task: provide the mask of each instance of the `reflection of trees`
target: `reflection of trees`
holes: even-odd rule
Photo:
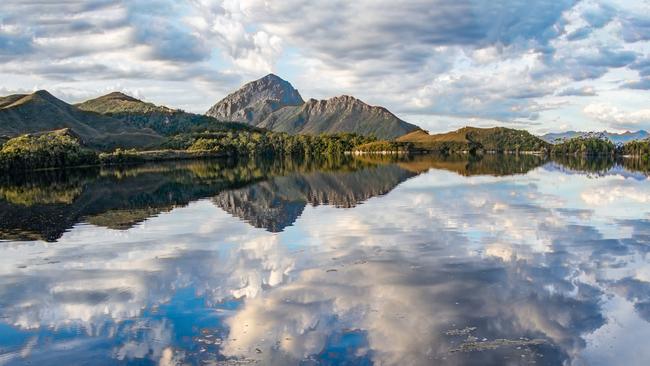
[[[644,157],[623,157],[601,156],[595,156],[591,157],[567,155],[564,156],[558,155],[553,157],[553,161],[562,166],[580,173],[594,174],[599,176],[606,175],[615,168],[621,168],[633,173],[637,172],[647,176],[650,175],[650,160]]]
[[[575,171],[598,175],[604,175],[613,168],[616,162],[613,156],[606,155],[589,157],[576,155],[553,155],[553,161],[565,167]]]
[[[228,161],[224,160],[180,162],[138,165],[114,168],[57,170],[27,173],[18,176],[4,177],[0,183],[0,239],[11,240],[32,240],[39,239],[54,241],[75,224],[83,220],[94,224],[116,229],[127,229],[148,218],[198,199],[212,196],[224,190],[237,188],[276,176],[281,176],[295,173],[353,171],[372,165],[365,162],[348,159],[331,158],[323,160],[293,159]]]
[[[176,232],[164,226],[171,221],[152,221],[148,230],[90,245],[73,235],[50,247],[47,260],[61,264],[36,263],[19,251],[8,267],[22,268],[7,278],[9,285],[0,287],[1,310],[5,321],[22,329],[51,328],[75,322],[91,329],[110,322],[129,324],[130,319],[166,318],[167,313],[143,314],[141,309],[171,302],[182,287],[201,300],[183,303],[181,320],[172,311],[165,324],[144,321],[130,333],[117,330],[113,356],[122,359],[163,358],[166,351],[158,346],[189,333],[185,324],[202,324],[204,313],[221,314],[225,323],[209,334],[225,342],[202,355],[187,353],[188,363],[196,363],[196,357],[259,359],[261,364],[294,364],[341,351],[341,344],[349,350],[349,362],[414,365],[447,364],[504,364],[506,359],[547,364],[579,364],[585,350],[585,337],[602,326],[610,311],[601,304],[613,292],[630,300],[639,314],[647,320],[650,296],[648,283],[632,275],[644,263],[650,229],[644,219],[613,223],[632,230],[613,239],[603,237],[592,211],[555,203],[558,197],[544,193],[538,186],[559,180],[557,175],[536,178],[538,184],[520,184],[510,179],[459,179],[477,184],[447,184],[424,190],[417,183],[381,200],[372,200],[353,210],[322,210],[316,215],[306,215],[298,228],[301,234],[276,235],[260,230],[249,230],[235,220],[187,222]],[[172,169],[150,165],[102,172],[107,182],[126,185],[118,191],[136,190],[135,183],[144,185],[145,192],[127,192],[117,197],[131,197],[134,207],[147,202],[152,188],[169,195],[175,183],[183,190],[192,182],[218,189],[225,169],[233,176],[262,177],[257,181],[243,180],[245,186],[232,192],[251,192],[243,204],[292,199],[296,202],[340,204],[346,206],[389,187],[397,180],[427,169],[432,163],[414,160],[392,165],[352,164],[327,173],[292,162],[289,169],[240,164],[236,167],[180,164]],[[541,339],[545,343],[529,347],[505,347],[482,352],[450,352],[471,336],[481,339]],[[184,222],[213,208],[207,200],[187,209]],[[241,306],[224,312],[213,310],[237,298]],[[448,330],[476,327],[471,333],[453,337]],[[47,244],[14,245],[18,251]],[[374,180],[379,181],[366,188],[356,185]],[[283,172],[283,176],[264,176],[269,171]],[[92,234],[103,232],[97,228],[84,228]],[[585,187],[601,182],[585,180]],[[449,177],[433,171],[431,177]],[[122,224],[116,217],[107,221]]]
[[[432,169],[448,170],[464,176],[486,175],[501,176],[519,174],[524,174],[533,169],[540,166],[545,163],[546,159],[542,156],[530,154],[482,154],[478,155],[468,154],[427,154],[423,155],[399,156],[370,156],[362,158],[368,161],[383,161],[395,163],[405,169],[419,173]]]
[[[626,157],[619,160],[619,163],[624,167],[629,170],[643,173],[644,175],[649,176],[650,174],[650,160],[647,155],[643,157]]]

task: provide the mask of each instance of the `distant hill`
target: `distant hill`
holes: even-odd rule
[[[384,139],[393,139],[419,128],[400,119],[383,107],[371,106],[351,96],[341,96],[319,101],[314,99],[304,102],[298,91],[288,82],[272,74],[270,74],[260,79],[249,83],[220,101],[207,111],[206,115],[225,120],[243,122],[269,130],[294,134],[312,134],[344,132],[375,136]]]
[[[556,133],[548,133],[539,137],[550,143],[556,143],[577,137],[589,138],[590,137],[595,137],[607,139],[616,144],[623,144],[632,141],[647,139],[650,135],[647,131],[643,130],[633,132],[627,131],[623,133],[614,133],[605,131],[599,132],[571,131]]]
[[[56,130],[68,128],[80,137],[84,144],[98,148],[127,147],[143,147],[160,142],[161,137],[151,129],[132,127],[119,120],[100,114],[84,111],[57,98],[44,90],[40,90],[31,94],[18,94],[0,97],[0,134],[12,137],[24,134]]]
[[[411,144],[412,148],[419,150],[447,152],[462,151],[472,152],[477,151],[493,151],[497,152],[514,151],[547,151],[551,145],[526,131],[501,127],[487,128],[465,127],[458,130],[446,133],[431,135],[423,130],[418,130],[400,137],[395,141],[399,142]]]
[[[223,123],[212,117],[185,112],[181,110],[160,106],[140,100],[120,92],[113,92],[108,94],[76,105],[81,110],[103,114],[124,122],[133,127],[140,128],[149,128],[162,135],[169,135],[201,129],[219,130],[232,129],[248,129],[248,126],[240,123]]]

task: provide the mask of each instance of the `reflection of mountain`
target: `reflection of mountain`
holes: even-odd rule
[[[96,169],[38,172],[19,179],[4,177],[4,182],[0,182],[0,240],[38,240],[55,241],[66,231],[81,221],[114,229],[128,229],[149,218],[199,199],[214,196],[227,189],[236,189],[261,180],[278,177],[242,190],[220,195],[214,201],[233,215],[244,218],[256,227],[264,227],[271,231],[279,231],[296,220],[306,204],[330,204],[343,207],[350,207],[375,195],[386,193],[402,181],[414,174],[395,166],[379,166],[359,161],[347,161],[329,165],[312,162],[283,161],[230,163],[214,162],[200,162],[145,165],[126,169]],[[328,169],[327,173],[318,169]]]
[[[337,207],[352,207],[372,197],[385,194],[405,180],[418,174],[394,165],[380,165],[352,171],[342,172],[317,172],[306,174],[292,174],[288,176],[277,177],[237,190],[223,192],[213,199],[219,207],[259,228],[265,228],[272,232],[280,232],[286,227],[291,225],[300,215],[307,204],[315,205],[324,204],[333,205]]]
[[[227,212],[250,223],[256,227],[278,232],[295,222],[307,205],[327,204],[339,207],[351,207],[374,196],[386,194],[403,181],[431,169],[448,170],[464,176],[523,174],[545,163],[544,159],[533,155],[487,155],[477,157],[425,155],[402,159],[391,157],[363,157],[359,159],[326,164],[312,161],[232,162],[205,162],[154,164],[131,167],[127,169],[82,169],[33,172],[21,177],[3,177],[0,181],[0,240],[41,240],[54,241],[80,221],[114,229],[128,229],[151,217],[202,198],[214,197],[213,202]],[[640,162],[626,159],[618,163],[576,159],[563,161],[564,165],[577,169],[578,175],[585,171],[634,175],[623,168],[643,170],[644,165]],[[557,164],[547,165],[548,169],[569,169]],[[645,177],[640,173],[633,176]]]
[[[147,222],[146,226],[118,234],[100,227],[76,227],[56,243],[0,244],[0,325],[2,358],[6,365],[41,364],[256,364],[271,365],[309,364],[468,365],[540,364],[549,365],[601,364],[645,365],[650,357],[642,342],[650,332],[650,282],[647,277],[650,224],[646,216],[650,190],[647,182],[611,177],[596,179],[540,169],[531,177],[498,178],[464,177],[435,169],[379,199],[372,199],[354,209],[313,209],[295,223],[297,229],[278,234],[249,229],[206,200]],[[78,201],[96,178],[117,185],[147,176],[174,182],[187,175],[202,185],[225,176],[251,176],[240,181],[252,181],[271,173],[283,175],[269,180],[284,186],[283,179],[317,176],[357,176],[397,165],[350,164],[319,174],[297,165],[268,168],[264,165],[147,165],[127,170],[98,171],[58,178],[58,187],[67,194],[53,200],[31,192],[26,199],[11,193],[11,206],[52,205]],[[433,166],[415,158],[397,167],[409,167],[413,175]]]
[[[127,229],[147,218],[203,197],[208,197],[228,187],[236,187],[263,177],[269,171],[259,170],[256,166],[236,165],[225,162],[219,163],[193,162],[195,163],[151,165],[126,169],[51,171],[34,173],[17,181],[5,178],[0,187],[0,240],[40,240],[54,241],[75,224],[85,220],[91,223],[117,229]]]

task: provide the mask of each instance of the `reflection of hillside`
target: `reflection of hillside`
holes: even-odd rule
[[[294,174],[278,177],[237,190],[223,192],[213,199],[216,205],[256,227],[266,229],[273,232],[278,232],[291,225],[300,215],[307,204],[315,205],[326,204],[338,207],[352,207],[372,197],[385,194],[405,180],[417,174],[395,165],[379,165],[346,172],[316,172],[305,174]]]
[[[524,174],[545,162],[543,158],[532,155],[487,155],[472,157],[462,155],[441,156],[429,155],[409,157],[369,157],[329,161],[298,160],[248,161],[202,161],[139,165],[122,168],[57,170],[27,173],[21,176],[0,177],[0,240],[55,240],[80,221],[115,229],[128,229],[151,217],[201,198],[214,197],[213,202],[231,214],[248,222],[253,226],[277,232],[292,224],[302,213],[306,205],[328,204],[339,207],[352,207],[374,196],[385,194],[406,179],[432,169],[444,169],[464,176]],[[593,159],[567,158],[553,167],[560,169],[575,169],[579,175],[585,172],[610,173],[614,167],[647,172],[647,162],[629,159],[616,162]]]
[[[544,164],[545,160],[543,156],[527,154],[496,154],[474,155],[463,155],[457,154],[449,155],[427,154],[400,158],[377,156],[379,157],[363,157],[369,161],[376,161],[390,160],[396,163],[402,168],[418,174],[433,169],[444,170],[451,171],[464,176],[485,175],[501,176],[517,174],[524,174],[531,170]]]
[[[71,203],[81,192],[81,188],[75,185],[53,186],[44,187],[27,185],[29,186],[0,187],[0,198],[13,204],[29,206],[39,203],[47,204],[64,203]]]
[[[360,176],[356,182],[343,183],[343,188],[328,180],[327,175],[343,174],[370,166],[365,162],[349,160],[341,161],[316,161],[276,160],[272,161],[201,161],[143,165],[118,168],[40,172],[18,178],[4,177],[0,184],[0,240],[40,240],[54,241],[74,225],[82,221],[114,229],[128,229],[148,218],[201,198],[211,197],[226,189],[235,189],[276,176],[290,176],[297,173],[318,176],[323,183],[311,182],[310,178],[300,183],[320,187],[307,191],[300,202],[281,207],[275,202],[265,203],[269,208],[254,220],[261,222],[275,220],[281,222],[292,222],[301,214],[305,200],[315,203],[329,203],[348,207],[360,200],[368,198],[370,193],[358,196],[353,193],[343,193],[363,185],[366,179],[377,179],[373,176],[366,178]],[[245,212],[250,205],[259,204],[265,195],[263,190],[254,197],[239,196],[235,201],[222,203],[224,207],[230,207],[229,211]],[[282,189],[295,189],[290,178],[288,183],[279,183]],[[337,190],[342,193],[333,196],[322,190]],[[383,194],[399,182],[379,191]],[[259,224],[272,230],[280,230],[272,226]],[[271,215],[266,219],[263,214]]]
[[[611,156],[597,156],[593,157],[573,156],[554,156],[553,161],[555,164],[555,168],[563,170],[564,172],[571,173],[587,174],[597,176],[603,176],[612,174],[635,175],[642,177],[650,175],[650,161],[637,157],[629,157],[615,158]]]
[[[45,172],[17,181],[5,180],[0,186],[0,192],[9,192],[13,195],[4,194],[0,204],[0,240],[31,240],[38,239],[54,241],[75,224],[82,221],[117,229],[127,229],[149,217],[200,198],[209,197],[226,188],[239,187],[274,173],[272,167],[261,168],[254,164],[235,164],[231,162],[193,162],[149,165],[124,169],[102,169],[73,175]]]

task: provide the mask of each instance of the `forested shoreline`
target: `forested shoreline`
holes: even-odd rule
[[[530,153],[552,157],[573,156],[587,157],[618,156],[628,156],[647,161],[650,156],[650,140],[633,141],[622,145],[616,145],[607,140],[594,137],[586,138],[578,137],[555,144],[530,143],[530,136],[523,145],[516,138],[516,131],[505,134],[500,129],[497,135],[484,134],[483,140],[477,139],[469,143],[444,140],[427,141],[425,150],[422,143],[399,140],[389,141],[348,133],[313,135],[293,135],[256,129],[226,130],[181,133],[168,136],[162,144],[143,150],[118,148],[111,151],[100,151],[87,148],[79,136],[68,128],[51,132],[23,135],[6,140],[0,147],[0,170],[28,170],[80,166],[132,164],[157,161],[231,157],[305,157],[309,158],[338,156],[348,153],[386,154],[439,153],[447,154],[464,153],[472,155],[491,153],[525,154]]]
[[[376,140],[372,137],[366,137],[354,134],[308,135],[292,135],[281,133],[245,130],[239,131],[223,131],[180,134],[169,137],[163,145],[147,150],[142,150],[118,148],[112,151],[102,152],[85,147],[82,140],[69,129],[65,129],[46,133],[22,135],[8,140],[0,148],[0,170],[30,170],[61,167],[128,164],[156,161],[230,157],[255,157],[259,156],[274,157],[305,157],[336,156],[352,150],[356,146]]]

